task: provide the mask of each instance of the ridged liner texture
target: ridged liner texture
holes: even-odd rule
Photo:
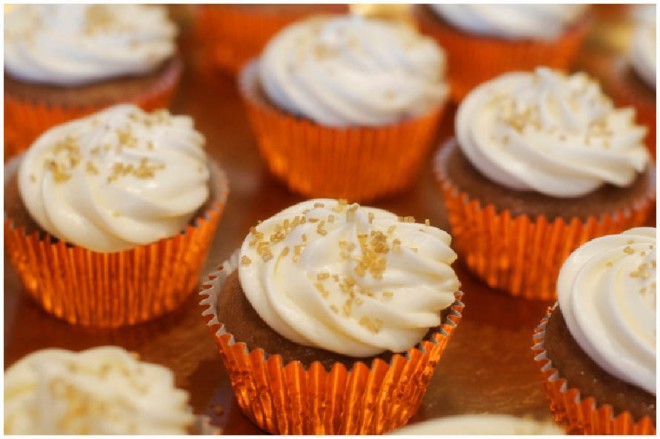
[[[152,87],[143,90],[138,96],[119,96],[116,102],[107,102],[99,105],[83,106],[61,106],[25,100],[16,96],[12,96],[5,91],[4,98],[4,133],[5,145],[4,158],[5,162],[12,157],[19,154],[26,149],[44,132],[54,126],[94,113],[112,105],[127,102],[133,103],[147,111],[168,107],[175,90],[180,80],[183,68],[183,60],[177,57],[171,67],[166,70],[163,75]]]
[[[245,63],[254,57],[259,55],[264,47],[271,38],[286,26],[311,14],[311,11],[282,10],[278,11],[248,8],[243,5],[219,4],[201,5],[198,12],[196,26],[197,38],[208,50],[208,56],[212,57],[215,65],[233,75],[238,74]],[[319,12],[340,12],[339,5],[319,5]]]
[[[172,237],[124,251],[108,253],[97,252],[56,240],[45,233],[34,232],[26,235],[25,227],[16,225],[5,215],[4,227],[5,245],[13,266],[17,272],[27,293],[49,313],[74,325],[110,328],[135,324],[156,318],[175,309],[185,301],[195,289],[228,196],[228,184],[225,174],[215,163],[209,162],[215,194],[208,209],[182,232]],[[11,160],[5,167],[5,181],[7,181],[8,168],[17,168],[22,155]]]
[[[211,273],[200,294],[202,314],[216,343],[229,375],[235,395],[244,414],[262,429],[273,434],[381,434],[404,425],[418,409],[436,365],[462,316],[464,305],[461,301],[462,294],[458,291],[447,320],[431,338],[411,348],[404,354],[395,354],[389,364],[376,358],[370,366],[359,360],[349,369],[337,362],[329,371],[316,361],[308,368],[297,360],[284,364],[280,355],[268,353],[257,347],[250,350],[245,343],[237,341],[217,318],[217,298],[226,279],[238,266],[238,250],[229,260],[219,266],[217,271]]]
[[[612,406],[603,401],[596,401],[593,397],[582,395],[579,389],[571,387],[567,381],[553,365],[544,347],[545,329],[553,309],[559,305],[555,304],[547,310],[546,314],[534,331],[532,351],[544,385],[552,414],[557,423],[567,426],[568,434],[595,435],[656,435],[655,421],[648,416],[636,421],[629,412],[624,411],[615,417]]]
[[[308,119],[294,116],[265,103],[261,97],[255,96],[254,84],[258,79],[258,60],[247,65],[241,74],[239,86],[258,145],[261,154],[273,174],[286,183],[289,189],[310,198],[317,197],[344,198],[352,202],[371,200],[408,189],[416,180],[422,165],[432,147],[445,107],[443,102],[420,116],[381,127],[363,127],[341,128],[321,126]]]
[[[567,70],[572,64],[588,31],[590,19],[587,15],[553,41],[526,39],[499,39],[495,37],[471,34],[444,23],[442,19],[430,16],[434,12],[419,9],[426,6],[415,5],[414,13],[420,32],[433,38],[447,53],[448,76],[454,101],[459,102],[477,85],[509,71],[532,71],[538,66],[545,66],[557,69]]]
[[[469,269],[490,287],[502,290],[513,296],[520,296],[527,299],[556,300],[556,280],[561,266],[570,253],[584,243],[597,237],[621,232],[630,228],[644,225],[649,214],[655,203],[655,188],[653,184],[646,196],[631,201],[627,209],[598,217],[590,216],[586,219],[572,218],[568,221],[560,217],[550,220],[544,216],[512,215],[508,209],[498,211],[494,205],[472,198],[452,183],[447,176],[442,163],[449,152],[448,144],[444,144],[435,155],[434,166],[436,179],[443,196],[453,239],[452,244]]]

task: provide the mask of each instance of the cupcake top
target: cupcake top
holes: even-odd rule
[[[386,125],[421,114],[443,102],[448,93],[448,87],[444,80],[445,58],[443,51],[430,39],[422,36],[406,25],[353,15],[354,16],[314,17],[287,26],[269,42],[260,59],[259,74],[264,91],[271,101],[285,111],[308,118],[322,125],[337,127]]]
[[[247,298],[261,318],[274,330],[291,341],[353,357],[367,357],[387,351],[401,352],[417,344],[431,328],[441,325],[440,311],[453,303],[460,284],[450,265],[457,257],[449,245],[451,237],[446,232],[431,226],[415,223],[412,217],[400,218],[386,211],[330,199],[313,199],[290,207],[253,227],[240,248],[239,280]]]
[[[557,38],[569,27],[577,21],[586,11],[587,5],[575,4],[533,4],[529,3],[512,5],[496,4],[435,4],[429,5],[436,14],[457,28],[468,33],[513,40],[518,39],[552,40]]]
[[[188,403],[188,394],[174,386],[174,376],[170,370],[162,366],[139,361],[123,349],[112,346],[103,346],[78,353],[59,349],[47,349],[35,352],[23,358],[6,370],[4,378],[4,434],[186,434],[194,419]]]
[[[562,435],[566,434],[560,427],[550,421],[543,422],[509,415],[491,414],[470,414],[445,417],[408,425],[391,433],[395,435]]]
[[[645,170],[649,161],[649,155],[643,141],[647,129],[634,123],[635,111],[631,108],[616,109],[609,98],[603,94],[598,84],[583,73],[568,75],[544,67],[532,72],[514,72],[505,74],[478,86],[462,101],[456,115],[455,128],[457,139],[462,151],[479,172],[497,184],[519,191],[533,191],[553,197],[567,198],[583,196],[606,184],[624,187],[633,183],[639,173]]]
[[[638,6],[637,12],[638,18],[633,34],[629,54],[631,65],[640,78],[650,87],[655,90],[656,84],[656,38],[655,5],[645,5],[643,6]]]
[[[5,28],[4,65],[7,73],[13,77],[23,81],[65,86],[78,86],[118,77],[148,73],[175,53],[176,26],[168,20],[166,9],[162,7],[138,5],[86,5],[77,4],[51,5],[21,5],[10,10],[5,16]]]
[[[621,380],[641,388],[652,394],[656,395],[656,229],[648,227],[630,229],[620,234],[601,237],[588,242],[573,252],[565,262],[559,274],[557,289],[560,309],[571,334],[582,349],[604,370]]]
[[[149,114],[133,105],[118,105],[87,117],[56,126],[41,135],[22,157],[18,175],[19,193],[30,215],[46,232],[62,240],[94,251],[109,252],[119,251],[173,236],[182,230],[209,196],[209,172],[203,147],[205,139],[193,126],[192,118],[185,116],[173,116],[163,109]]]

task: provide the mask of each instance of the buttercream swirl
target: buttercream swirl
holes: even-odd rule
[[[635,28],[632,39],[629,55],[631,64],[636,73],[651,87],[655,90],[656,84],[656,26],[655,22],[648,23],[640,21]]]
[[[587,5],[577,4],[529,4],[435,4],[429,5],[436,14],[461,30],[472,34],[492,36],[504,39],[522,39],[553,40],[560,36],[566,29],[577,21],[585,12]]]
[[[47,349],[35,352],[23,358],[6,370],[4,378],[4,434],[186,434],[194,419],[188,403],[188,393],[174,387],[174,374],[165,367],[136,360],[123,349],[111,346],[104,346],[77,353],[59,349]]]
[[[532,419],[500,414],[464,414],[434,419],[407,425],[393,432],[392,435],[405,435],[409,436],[416,435],[535,435],[562,435],[567,434],[558,425],[551,421],[539,421]]]
[[[64,86],[77,86],[128,75],[138,75],[150,72],[175,53],[176,27],[168,19],[166,10],[162,7],[138,5],[94,5],[68,4],[64,5],[21,5],[12,9],[5,16],[4,64],[7,73],[21,81],[43,83]]]
[[[489,179],[503,186],[522,191],[535,191],[549,196],[567,198],[583,196],[608,183],[620,187],[629,186],[648,164],[649,156],[643,142],[647,129],[634,123],[635,111],[631,108],[616,109],[602,92],[598,84],[582,72],[568,76],[546,68],[538,68],[535,72],[515,72],[502,75],[475,88],[464,100],[458,109],[455,124],[456,135],[461,149],[473,165]]]
[[[601,367],[612,375],[656,395],[655,363],[656,365],[656,228],[644,227],[631,229],[619,234],[597,238],[576,249],[565,262],[559,274],[557,289],[560,309],[571,334],[583,350]]]
[[[181,231],[209,196],[209,172],[203,147],[205,138],[194,129],[192,118],[185,116],[173,116],[163,109],[149,114],[133,105],[124,104],[115,106],[90,116],[60,125],[44,133],[27,151],[21,161],[18,178],[20,195],[32,218],[48,233],[62,240],[99,252],[114,252],[157,241],[174,235]]]
[[[385,351],[401,352],[417,344],[431,328],[441,324],[440,311],[453,303],[459,283],[450,265],[457,257],[449,245],[451,237],[441,229],[417,223],[411,218],[400,219],[387,211],[329,199],[316,199],[306,201],[286,209],[253,228],[242,244],[240,255],[239,278],[246,296],[260,317],[275,331],[294,342],[354,357],[372,356]]]
[[[260,59],[259,76],[266,95],[279,107],[293,114],[303,116],[325,126],[377,126],[397,122],[407,117],[419,115],[444,101],[449,90],[444,80],[445,54],[430,38],[423,37],[407,26],[386,21],[356,16],[315,17],[288,26],[270,41]]]

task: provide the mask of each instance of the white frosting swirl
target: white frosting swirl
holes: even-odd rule
[[[259,68],[260,80],[268,97],[277,105],[288,112],[306,117],[324,126],[377,126],[397,122],[407,117],[418,115],[441,103],[448,95],[448,87],[444,81],[445,59],[443,51],[430,39],[423,37],[407,26],[355,15],[336,17],[316,17],[290,25],[272,39],[263,52]]]
[[[391,433],[395,435],[514,435],[566,435],[564,431],[552,421],[543,421],[501,414],[466,414],[446,417],[410,424]]]
[[[64,5],[22,5],[12,9],[5,16],[4,67],[11,76],[23,81],[68,86],[83,85],[126,75],[140,75],[151,71],[175,53],[176,27],[168,19],[166,10],[162,7],[138,5],[83,5],[68,4]]]
[[[529,4],[435,4],[429,5],[436,14],[446,20],[452,25],[468,33],[492,36],[504,39],[525,39],[552,40],[558,38],[568,27],[576,22],[585,12],[587,5],[577,4]]]
[[[165,110],[147,113],[135,106],[126,104],[115,106],[90,116],[60,125],[46,132],[27,150],[20,165],[18,179],[20,195],[31,216],[45,231],[62,240],[99,252],[114,252],[157,241],[174,235],[181,231],[209,196],[209,172],[203,147],[205,138],[193,128],[192,118],[185,116],[172,116]]]
[[[646,23],[639,23],[636,27],[634,31],[629,54],[631,64],[637,74],[651,87],[655,90],[656,84],[656,26],[654,21],[652,24]]]
[[[644,227],[630,229],[620,234],[601,237],[588,242],[573,252],[565,262],[559,274],[557,290],[560,308],[571,334],[583,350],[601,367],[613,376],[656,395],[656,232],[655,228]]]
[[[138,361],[123,349],[111,346],[104,346],[77,353],[59,349],[47,349],[35,352],[23,358],[6,370],[4,377],[4,434],[77,434],[186,434],[194,419],[188,403],[188,393],[175,387],[174,376],[170,370],[162,366]]]
[[[412,222],[400,221],[396,215],[383,210],[346,204],[330,199],[314,199],[292,206],[261,223],[247,236],[241,248],[240,281],[247,298],[260,316],[273,330],[297,344],[311,346],[354,357],[366,357],[386,351],[401,352],[420,342],[429,329],[441,324],[440,311],[453,303],[459,282],[450,266],[457,256],[449,246],[451,237],[440,229]]]
[[[538,68],[535,72],[514,72],[502,75],[475,88],[461,103],[456,115],[455,130],[460,147],[472,164],[489,179],[503,186],[522,191],[535,191],[549,196],[571,198],[585,195],[607,183],[621,187],[629,186],[647,166],[649,155],[643,141],[647,129],[634,123],[634,110],[630,108],[615,109],[610,100],[602,93],[598,84],[582,73],[567,75],[545,68]]]

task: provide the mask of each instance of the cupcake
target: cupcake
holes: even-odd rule
[[[557,283],[558,303],[551,307],[534,334],[534,351],[555,421],[567,424],[570,434],[655,434],[656,398],[656,228],[644,227],[594,239],[575,250],[562,266]]]
[[[217,165],[206,160],[203,136],[194,129],[192,120],[185,116],[173,116],[164,110],[148,113],[131,104],[123,104],[47,130],[27,151],[5,165],[5,241],[9,256],[27,292],[48,312],[73,324],[107,327],[138,323],[158,316],[174,309],[188,297],[196,285],[227,196],[227,181]]]
[[[202,4],[197,14],[196,25],[197,40],[207,49],[207,54],[217,66],[233,74],[237,74],[245,63],[259,54],[269,40],[283,28],[297,20],[302,19],[312,14],[325,13],[346,13],[347,5],[317,4]]]
[[[551,422],[500,414],[466,414],[434,419],[406,426],[392,433],[396,435],[565,435],[564,431]]]
[[[443,76],[445,64],[442,50],[429,39],[419,35],[411,27],[393,22],[356,16],[318,17],[292,24],[271,40],[259,59],[247,65],[240,75],[240,89],[260,151],[272,173],[285,182],[290,189],[309,197],[322,196],[347,198],[351,201],[366,200],[404,190],[413,184],[435,136],[448,92]]]
[[[461,316],[459,283],[450,265],[457,257],[449,246],[450,237],[446,232],[427,225],[415,223],[412,217],[400,218],[386,211],[330,199],[312,199],[290,207],[253,227],[238,251],[212,274],[201,293],[203,314],[220,350],[239,405],[244,413],[262,429],[275,434],[380,434],[405,424],[418,408],[437,363]]]
[[[433,37],[447,51],[449,65],[448,74],[453,100],[460,101],[473,88],[479,84],[507,72],[533,69],[540,64],[559,69],[568,69],[576,56],[587,31],[586,5],[570,4],[522,4],[512,5],[490,4],[482,5],[433,4],[415,7],[415,14],[421,32]]]
[[[615,58],[612,63],[603,64],[598,73],[603,77],[604,87],[612,96],[616,103],[623,106],[631,106],[635,108],[639,122],[650,130],[645,141],[654,159],[656,155],[656,21],[655,5],[637,5],[634,10],[636,18],[627,56]]]
[[[25,149],[48,128],[122,102],[131,102],[149,110],[167,106],[181,75],[182,63],[175,46],[176,28],[167,18],[167,12],[164,7],[136,5],[71,5],[21,5],[11,9],[5,16],[4,68],[5,160]]]
[[[61,435],[150,434],[186,434],[193,425],[194,417],[189,405],[187,392],[176,388],[173,373],[163,366],[140,361],[123,349],[115,346],[103,346],[76,353],[60,349],[46,349],[35,352],[23,358],[6,370],[4,377],[4,433],[9,435],[18,434],[40,435],[53,434]]]
[[[516,72],[503,75],[474,89],[458,107],[455,123],[456,137],[440,148],[435,159],[435,172],[444,198],[456,250],[471,271],[492,288],[502,289],[512,295],[545,300],[555,298],[555,283],[560,266],[571,251],[590,239],[644,224],[655,198],[655,171],[643,142],[646,129],[634,123],[634,110],[615,108],[596,83],[583,73],[568,75],[545,68],[539,68],[533,72]]]

